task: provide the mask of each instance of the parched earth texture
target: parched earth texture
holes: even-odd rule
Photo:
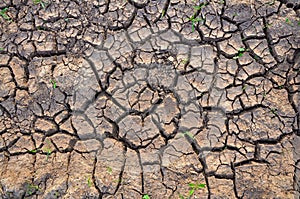
[[[0,199],[23,198],[105,198],[124,199],[149,198],[153,199],[194,198],[278,198],[282,199],[299,198],[300,182],[300,12],[300,3],[296,0],[216,0],[209,1],[167,0],[33,0],[1,0],[0,6]]]

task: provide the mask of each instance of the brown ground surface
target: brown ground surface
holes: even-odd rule
[[[50,0],[46,1],[16,0],[1,0],[0,5],[0,194],[2,199],[21,198],[119,198],[129,199],[142,198],[147,199],[147,194],[151,199],[196,198],[279,198],[284,199],[299,198],[300,182],[300,19],[300,5],[298,0],[216,0],[211,1],[147,0]],[[194,193],[190,194],[192,188],[190,183],[201,184],[206,187],[194,189]]]

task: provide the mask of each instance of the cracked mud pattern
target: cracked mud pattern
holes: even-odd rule
[[[72,1],[62,0],[37,1],[25,0],[2,0],[0,4],[0,167],[0,198],[125,198],[129,199],[147,197],[156,199],[175,198],[299,198],[300,182],[300,105],[300,3],[296,0],[214,0],[210,1],[148,0],[76,0]],[[192,189],[190,183],[202,184],[202,188]]]

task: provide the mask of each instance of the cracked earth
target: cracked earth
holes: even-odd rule
[[[300,24],[300,3],[296,0],[216,0],[208,1],[150,0],[146,1],[138,0],[50,0],[46,1],[16,0],[2,0],[0,4],[0,156],[0,197],[4,199],[19,198],[122,198],[126,199],[141,198],[161,199],[170,198],[279,198],[299,198],[300,188]]]

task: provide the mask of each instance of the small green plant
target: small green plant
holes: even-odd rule
[[[41,0],[33,0],[33,2],[35,5],[40,4],[41,5],[44,10],[45,8],[45,2],[44,2]]]
[[[298,26],[300,26],[300,20],[298,23]]]
[[[164,8],[161,13],[161,18],[163,18],[164,17],[166,12]]]
[[[122,179],[115,179],[117,180],[113,180],[112,182],[117,183],[122,182]]]
[[[111,176],[112,174],[112,168],[111,167],[107,167],[107,171]]]
[[[51,79],[50,82],[55,90],[56,87],[57,89],[57,85],[56,81]]]
[[[30,183],[30,184],[27,185],[26,192],[27,195],[31,195],[40,189],[39,188],[37,185],[35,185]]]
[[[43,152],[46,153],[46,160],[47,162],[49,158],[52,153],[51,147],[50,149],[51,141],[49,140],[45,141],[47,142],[47,147],[43,149]]]
[[[202,184],[198,184],[190,183],[189,186],[190,188],[189,197],[192,196],[197,189],[205,188],[206,185],[201,183]]]
[[[285,20],[287,24],[290,24],[288,25],[293,26],[293,24],[290,20],[289,18],[285,18],[287,19]]]
[[[53,151],[49,148],[45,148],[47,149],[44,149],[44,151],[46,154],[46,160],[48,161],[49,158],[52,152]]]
[[[0,51],[3,51],[4,49],[5,48],[1,48],[0,46]]]
[[[275,108],[271,108],[271,112],[275,115],[277,115],[277,109]]]
[[[90,177],[88,177],[87,181],[88,187],[92,187],[92,181]]]
[[[187,131],[181,133],[182,137],[184,137],[186,135],[191,138],[194,139],[193,134]]]
[[[189,60],[188,58],[185,58],[181,60],[182,65],[183,64],[187,64]]]
[[[257,55],[254,55],[254,59],[257,61],[261,58]]]
[[[243,85],[242,90],[245,91],[246,89],[246,85]]]
[[[6,14],[8,9],[9,8],[5,8],[0,11],[0,15],[6,20],[10,20],[10,17]]]
[[[235,12],[233,15],[235,17],[237,17],[239,14]]]
[[[277,88],[282,89],[284,88],[284,85],[278,85],[280,86]]]
[[[189,183],[190,190],[189,191],[188,195],[186,199],[190,199],[192,195],[196,192],[195,191],[206,187],[206,184],[198,183]],[[185,197],[183,195],[179,194],[179,198],[181,199],[185,199]]]
[[[202,4],[197,6],[194,6],[194,9],[197,11],[201,10],[203,8],[209,4],[207,3]]]
[[[266,4],[273,5],[275,4],[275,0],[269,2]]]
[[[192,32],[196,31],[195,30],[195,27],[196,23],[201,22],[199,21],[204,21],[204,19],[201,19],[197,17],[196,19],[195,16],[193,16],[187,19],[192,22]]]
[[[243,56],[243,55],[246,50],[245,48],[239,48],[237,55],[233,57],[233,59],[237,59]]]
[[[37,153],[37,149],[32,149],[34,150],[29,150],[29,152],[33,154]]]
[[[144,194],[146,195],[143,195],[142,199],[150,199],[150,196],[148,194]]]
[[[266,29],[271,27],[272,25],[272,23],[268,24],[270,23],[265,23],[267,24],[263,27]]]

